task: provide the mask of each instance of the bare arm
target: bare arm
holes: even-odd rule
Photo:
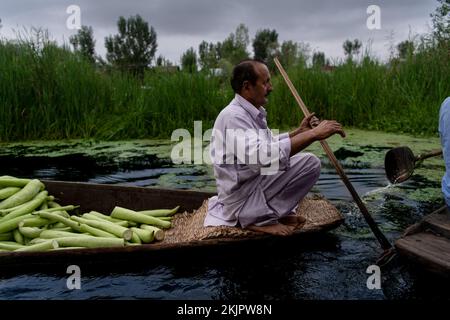
[[[345,137],[345,133],[342,128],[341,124],[335,121],[325,120],[319,123],[318,124],[318,119],[314,117],[314,114],[312,114],[308,117],[304,118],[299,128],[289,133],[289,136],[291,140],[291,150],[290,157],[296,154],[307,147],[312,143],[319,140],[323,140],[329,137],[334,134],[338,133],[343,137]],[[312,129],[312,124],[314,127]]]

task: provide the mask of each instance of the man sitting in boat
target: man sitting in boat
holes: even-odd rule
[[[443,177],[442,182],[442,190],[447,207],[447,211],[450,212],[450,97],[447,97],[442,104],[440,109],[439,118],[439,131],[446,170],[446,171]]]
[[[231,82],[236,97],[220,113],[215,121],[210,148],[218,194],[208,200],[208,211],[204,222],[204,226],[238,226],[252,230],[278,235],[288,235],[303,224],[305,219],[295,215],[295,210],[300,200],[304,198],[316,182],[320,174],[320,160],[311,153],[298,153],[315,141],[326,139],[336,133],[346,137],[342,127],[338,122],[325,120],[320,122],[312,115],[303,119],[298,128],[291,132],[275,136],[267,126],[265,106],[272,88],[270,73],[264,62],[253,60],[244,60],[234,67]]]

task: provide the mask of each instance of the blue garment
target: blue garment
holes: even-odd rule
[[[442,190],[446,204],[450,208],[450,97],[446,97],[448,98],[442,103],[440,110],[439,117],[439,131],[443,153],[446,170],[442,180]]]

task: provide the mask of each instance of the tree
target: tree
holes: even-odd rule
[[[173,66],[173,63],[164,57],[165,56],[159,55],[157,59],[156,60],[156,66],[161,67],[169,67]]]
[[[353,49],[353,44],[350,40],[346,40],[343,45],[344,53],[347,56],[351,56]]]
[[[151,63],[154,57],[157,47],[157,36],[153,27],[149,27],[148,23],[141,18],[139,14],[126,19],[121,16],[117,23],[119,34],[105,38],[105,46],[107,50],[106,56],[108,61],[115,66],[124,71],[130,71],[134,74],[143,77],[144,71]]]
[[[197,71],[197,55],[194,49],[191,47],[185,52],[183,54],[181,58],[182,70],[187,72],[192,73]]]
[[[160,54],[156,60],[156,66],[163,66],[164,61],[164,57],[161,55]]]
[[[236,29],[235,33],[231,33],[222,43],[216,45],[216,49],[220,58],[228,60],[231,64],[236,64],[242,60],[249,58],[249,53],[247,52],[247,48],[249,41],[248,28],[244,24],[240,24]]]
[[[325,56],[324,52],[315,52],[312,59],[313,61],[313,67],[317,68],[321,68],[324,66],[325,66],[326,61],[325,60]]]
[[[241,50],[245,51],[247,54],[246,49],[250,42],[249,38],[248,29],[245,25],[246,24],[240,23],[242,24],[239,24],[235,31],[235,46]]]
[[[278,33],[274,30],[264,29],[262,30],[258,30],[253,41],[254,57],[255,59],[259,59],[268,62],[272,62],[267,60],[271,59],[277,52],[279,47],[278,38]]]
[[[343,46],[344,52],[347,57],[347,61],[352,61],[353,59],[353,55],[358,55],[361,48],[362,44],[358,39],[354,39],[354,41],[346,40],[343,44]]]
[[[310,57],[311,48],[309,44],[304,42],[299,42],[298,44],[297,42],[298,50],[298,62],[296,63],[306,66],[306,64]]]
[[[220,59],[219,51],[218,50],[218,46],[213,43],[207,43],[206,41],[202,41],[199,46],[199,63],[201,67],[202,70],[208,70],[213,69],[218,67],[218,63]]]
[[[248,29],[244,24],[239,24],[234,33],[232,33],[222,42],[218,42],[215,44],[202,41],[199,46],[199,63],[202,70],[208,70],[220,67],[222,58],[226,60],[233,65],[249,57],[249,54],[247,48],[250,42],[249,40]]]
[[[75,51],[80,53],[83,56],[89,61],[94,64],[95,60],[95,41],[93,38],[93,31],[92,27],[88,26],[82,26],[80,30],[78,30],[77,34],[70,37],[69,40],[73,47]]]
[[[286,68],[296,64],[297,63],[298,55],[298,44],[290,40],[288,41],[284,41],[281,46],[280,61],[282,65]]]
[[[288,41],[284,41],[281,46],[280,56],[279,59],[283,66],[288,67],[295,65],[306,65],[306,61],[308,60],[309,56],[310,49],[309,44],[305,43],[297,43],[290,40]]]
[[[399,58],[404,59],[410,56],[414,53],[415,47],[413,42],[408,40],[406,40],[401,42],[397,45],[397,49]]]
[[[433,26],[433,33],[438,43],[444,42],[450,40],[450,0],[436,0],[439,2],[440,6],[436,8],[435,12],[431,14]]]

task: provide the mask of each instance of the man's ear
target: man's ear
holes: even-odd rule
[[[251,83],[247,80],[246,79],[243,83],[242,89],[248,90],[249,89],[249,85]]]

